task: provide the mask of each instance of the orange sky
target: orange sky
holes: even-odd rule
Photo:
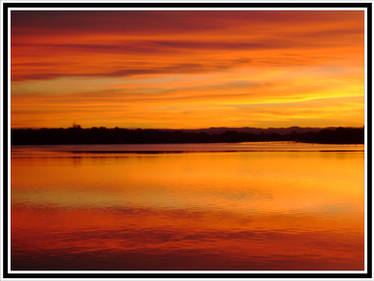
[[[11,18],[11,72],[12,76],[11,119],[12,127],[70,127],[75,122],[83,127],[96,126],[138,128],[198,128],[216,126],[238,127],[333,126],[364,126],[364,11],[243,11],[145,11],[49,12],[13,11]]]

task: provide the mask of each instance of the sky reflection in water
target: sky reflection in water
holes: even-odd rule
[[[203,269],[224,269],[253,270],[257,269],[362,270],[364,262],[363,216],[364,198],[364,154],[362,145],[343,146],[280,143],[274,144],[255,143],[251,144],[222,144],[150,146],[105,146],[111,153],[91,153],[102,150],[102,146],[12,147],[12,208],[11,259],[12,269]],[[113,153],[120,150],[205,151],[190,153],[147,154],[127,153]],[[228,146],[238,152],[225,152]],[[70,151],[86,151],[79,154]]]

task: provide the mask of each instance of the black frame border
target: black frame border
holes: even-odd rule
[[[136,3],[77,3],[33,3],[21,2],[14,3],[8,2],[2,4],[3,12],[3,87],[2,91],[3,97],[3,200],[3,251],[2,255],[3,259],[3,272],[2,274],[4,278],[372,278],[372,177],[371,173],[372,169],[372,61],[372,3],[365,2],[345,3],[245,3]],[[10,8],[161,8],[270,8],[366,8],[367,16],[366,36],[367,40],[366,75],[367,102],[366,106],[367,116],[367,184],[366,188],[367,202],[366,216],[367,222],[367,273],[298,273],[256,273],[206,273],[200,272],[188,273],[166,272],[158,273],[78,273],[48,273],[48,269],[45,273],[12,273],[8,272],[8,251],[9,247],[8,242],[8,172],[10,168],[8,164],[8,92],[10,85],[8,85],[8,60],[8,12]]]

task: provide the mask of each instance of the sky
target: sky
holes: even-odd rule
[[[359,127],[364,125],[364,11],[244,11],[116,11],[11,11],[11,124],[13,128],[70,127],[75,123],[85,127],[98,126],[132,128],[196,128],[219,127],[287,127],[291,126],[310,127],[349,126]]]

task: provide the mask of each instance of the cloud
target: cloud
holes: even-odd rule
[[[12,11],[12,33],[16,35],[33,35],[61,34],[65,35],[76,34],[109,33],[140,34],[177,34],[181,32],[195,32],[220,30],[224,30],[228,27],[233,26],[242,26],[246,24],[251,28],[260,28],[264,26],[275,25],[280,31],[282,27],[298,24],[301,24],[300,28],[308,28],[310,25],[319,26],[324,23],[334,23],[339,21],[343,24],[357,20],[363,17],[363,11],[307,11],[75,11],[71,12],[65,11]]]
[[[245,65],[251,62],[247,59],[236,59],[229,61],[212,61],[204,63],[183,63],[171,64],[163,66],[141,65],[137,67],[119,69],[109,72],[98,72],[87,69],[80,73],[66,72],[42,72],[37,74],[33,73],[18,74],[12,71],[12,81],[38,80],[47,79],[52,79],[60,77],[127,77],[139,75],[156,75],[169,74],[192,73],[202,73],[228,70],[232,68]]]

